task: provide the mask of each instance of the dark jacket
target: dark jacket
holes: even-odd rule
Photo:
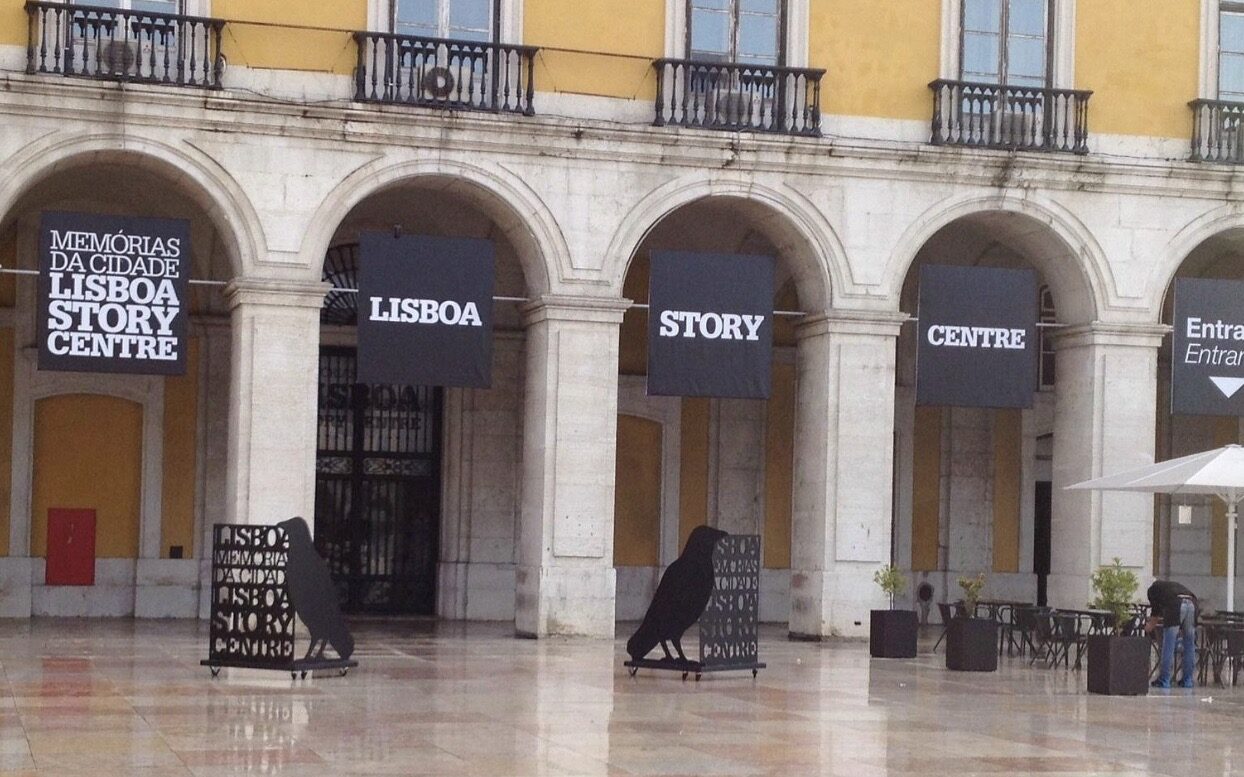
[[[1151,585],[1147,593],[1152,610],[1152,615],[1162,617],[1164,626],[1177,626],[1180,622],[1180,612],[1181,604],[1184,599],[1191,599],[1199,610],[1199,603],[1194,593],[1183,585],[1173,581],[1158,580]]]

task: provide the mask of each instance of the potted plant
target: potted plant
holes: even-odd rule
[[[1110,695],[1147,695],[1150,669],[1150,647],[1148,638],[1142,635],[1130,634],[1128,627],[1132,619],[1130,608],[1139,586],[1139,580],[1131,569],[1123,567],[1119,558],[1115,558],[1112,565],[1100,567],[1092,576],[1091,583],[1096,596],[1088,607],[1110,612],[1109,633],[1090,635],[1087,639],[1087,683],[1089,692]]]
[[[964,592],[965,612],[963,616],[953,617],[947,627],[946,638],[947,646],[945,663],[948,669],[959,671],[996,671],[999,633],[997,623],[993,620],[973,617],[985,580],[985,574],[981,573],[974,577],[960,577],[957,582]]]
[[[894,610],[895,597],[907,588],[907,580],[899,569],[892,564],[881,567],[874,575],[874,581],[888,597],[890,608],[886,610],[870,610],[870,652],[872,657],[889,658],[911,658],[917,656],[918,621],[914,610]]]

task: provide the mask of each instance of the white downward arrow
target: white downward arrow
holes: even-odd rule
[[[1244,386],[1244,378],[1232,377],[1222,377],[1210,376],[1210,379],[1221,392],[1228,398],[1232,397],[1236,393]]]

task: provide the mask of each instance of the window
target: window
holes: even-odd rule
[[[1038,327],[1038,333],[1040,356],[1039,365],[1039,388],[1048,388],[1055,386],[1055,368],[1056,360],[1053,340],[1048,327]],[[1041,286],[1039,290],[1039,323],[1053,325],[1057,320],[1052,293],[1048,286]]]
[[[688,0],[688,14],[687,47],[688,59],[775,66],[783,64],[782,27],[782,0]]]
[[[183,13],[183,3],[178,0],[86,0],[88,1],[74,4],[123,10],[127,10],[145,13],[155,12],[164,13]]]
[[[1244,102],[1244,2],[1222,2],[1219,8],[1218,98],[1222,100]]]
[[[1054,0],[963,0],[961,26],[961,80],[1008,85],[1041,87],[1050,81],[1049,48],[1051,21],[1050,4]]]
[[[392,0],[391,13],[392,31],[398,34],[486,42],[494,40],[495,16],[492,0]]]

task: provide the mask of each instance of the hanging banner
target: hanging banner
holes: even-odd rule
[[[1173,326],[1171,411],[1176,414],[1232,416],[1244,416],[1244,324],[1244,281],[1179,278],[1175,281]]]
[[[361,234],[358,280],[358,380],[363,383],[385,383],[409,385],[488,387],[491,381],[492,303],[494,284],[494,245],[482,239],[404,236],[373,232]]]
[[[49,370],[172,375],[184,374],[188,312],[186,308],[190,258],[190,226],[188,220],[57,212],[42,214],[39,249],[40,274],[38,284],[38,369]]]
[[[769,397],[772,350],[773,283],[774,264],[772,257],[681,252],[654,252],[651,257],[648,350],[648,394],[655,395],[763,398]]]
[[[1007,408],[1031,408],[1037,380],[1036,370],[1039,345],[1036,326],[1038,315],[1038,292],[1036,274],[1031,270],[925,265],[920,268],[917,362],[917,404],[928,405]]]

